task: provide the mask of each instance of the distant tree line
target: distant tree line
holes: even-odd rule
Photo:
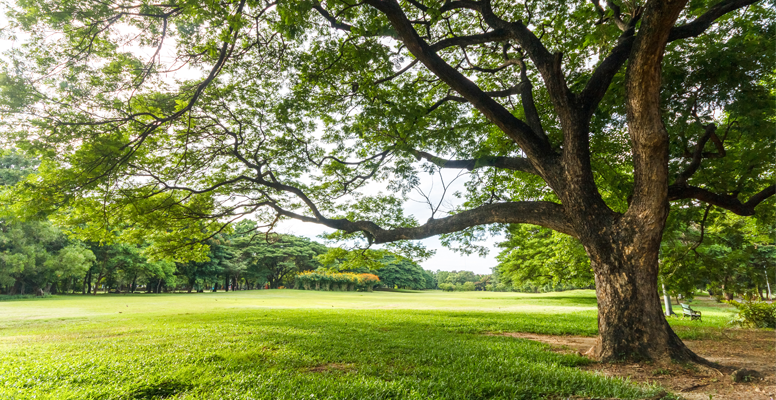
[[[242,290],[265,288],[294,287],[297,274],[306,271],[336,272],[341,268],[336,261],[326,266],[319,261],[320,256],[330,250],[324,245],[309,239],[292,235],[256,235],[258,229],[254,221],[244,220],[234,225],[233,230],[215,235],[205,241],[209,249],[207,256],[196,261],[176,262],[162,258],[148,257],[149,249],[154,243],[127,243],[120,240],[104,241],[81,240],[48,220],[45,215],[18,217],[10,207],[4,207],[0,216],[0,294],[11,295],[76,293],[95,294],[99,292],[132,293],[138,292],[153,293],[180,291],[192,292]],[[380,281],[369,285],[390,288],[417,289],[437,289],[437,280],[434,274],[408,259],[387,253],[373,265],[342,271],[366,274],[375,273]],[[0,152],[0,187],[5,188],[23,182],[25,178],[36,172],[39,163],[13,151]]]

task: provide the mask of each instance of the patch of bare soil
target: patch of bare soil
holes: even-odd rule
[[[689,400],[776,400],[776,335],[771,331],[745,330],[728,330],[723,339],[685,341],[686,345],[697,354],[719,365],[718,370],[692,365],[672,364],[661,364],[593,363],[582,368],[611,376],[626,377],[639,382],[659,385]],[[525,333],[504,333],[505,336],[533,340],[549,344],[555,351],[583,355],[595,344],[595,338],[575,336],[556,336]],[[760,376],[751,378],[749,382],[734,382],[732,374],[742,369],[753,370]]]

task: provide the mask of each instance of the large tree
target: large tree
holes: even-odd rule
[[[238,233],[232,241],[235,251],[238,255],[238,262],[244,266],[246,274],[263,281],[267,282],[272,289],[278,288],[299,272],[316,269],[322,265],[315,258],[326,252],[326,246],[303,237],[299,237],[291,235],[273,235],[267,236],[254,234],[257,227],[253,221],[242,221],[236,229],[244,228],[248,229]]]
[[[658,250],[671,203],[703,202],[742,215],[754,215],[757,206],[773,196],[773,8],[752,0],[594,1],[408,0],[248,1],[101,2],[90,0],[22,0],[11,12],[19,45],[6,55],[1,94],[6,136],[43,158],[39,176],[20,187],[18,204],[33,210],[64,205],[77,220],[133,220],[159,245],[174,248],[175,238],[202,239],[241,215],[251,215],[272,229],[279,219],[292,218],[337,229],[339,239],[362,237],[370,244],[387,244],[411,254],[409,241],[438,235],[470,245],[488,225],[510,223],[536,224],[578,238],[594,269],[599,308],[599,338],[594,352],[600,359],[639,358],[699,359],[683,345],[662,316],[657,288]],[[420,174],[443,169],[468,171],[465,198],[458,208],[443,210],[427,196],[432,215],[424,224],[403,213],[402,202],[418,186]]]

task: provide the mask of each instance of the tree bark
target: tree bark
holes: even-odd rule
[[[594,356],[601,361],[639,360],[657,360],[662,361],[675,360],[701,362],[706,362],[688,349],[670,327],[663,313],[658,292],[658,251],[650,246],[639,246],[639,241],[623,240],[625,246],[617,245],[600,248],[587,247],[595,273],[596,291],[598,302],[598,314],[599,336],[592,351]]]

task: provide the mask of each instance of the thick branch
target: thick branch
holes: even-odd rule
[[[656,221],[662,220],[666,214],[666,189],[668,185],[668,134],[662,119],[660,100],[662,61],[668,36],[687,0],[680,0],[672,2],[648,2],[638,34],[633,44],[626,74],[626,115],[631,141],[634,170],[634,186],[633,199],[626,215],[645,220],[651,218]]]
[[[576,237],[576,233],[564,214],[562,206],[556,203],[540,201],[536,202],[515,202],[491,204],[468,210],[443,218],[430,220],[425,224],[417,227],[407,228],[384,229],[370,221],[352,221],[345,219],[318,219],[301,215],[275,207],[276,212],[284,216],[308,222],[316,223],[347,232],[365,232],[376,244],[404,240],[418,240],[442,234],[457,232],[475,226],[498,223],[525,223],[539,225]]]
[[[550,146],[538,139],[528,125],[513,115],[508,110],[485,93],[475,84],[446,62],[419,36],[397,2],[393,0],[367,0],[368,4],[385,14],[403,42],[411,53],[418,59],[433,73],[468,101],[521,147],[529,157],[539,162],[543,159],[554,154]]]
[[[612,80],[628,58],[634,42],[634,27],[630,26],[618,39],[619,43],[613,48],[611,52],[594,71],[580,95],[580,99],[579,103],[585,108],[585,115],[591,116],[606,93]],[[636,21],[635,17],[632,21]]]
[[[456,169],[466,169],[470,171],[478,168],[487,167],[492,167],[524,172],[533,174],[537,174],[536,170],[530,162],[524,158],[497,156],[487,156],[474,159],[454,160],[442,159],[426,152],[419,151],[415,151],[414,154],[417,159],[425,159],[441,168]]]
[[[628,59],[634,42],[634,27],[639,18],[632,18],[628,24],[629,28],[618,39],[619,43],[595,70],[580,96],[580,103],[587,108],[588,114],[593,112],[608,89],[612,79]],[[667,42],[698,36],[711,26],[718,18],[730,12],[757,2],[759,0],[725,0],[715,5],[705,13],[690,23],[673,27],[670,32]]]
[[[540,117],[534,101],[531,82],[527,75],[525,63],[520,59],[517,60],[520,67],[521,82],[518,88],[521,96],[521,100],[528,125],[532,128],[537,137],[549,144],[549,140],[543,129]]]
[[[743,204],[736,195],[728,195],[718,194],[702,188],[683,185],[671,185],[668,189],[668,197],[670,201],[685,199],[696,199],[715,206],[729,210],[736,214],[743,216],[750,216],[755,214],[755,207],[770,197],[776,195],[776,185],[772,185],[752,196]]]
[[[668,41],[672,41],[692,37],[698,36],[710,27],[717,19],[730,12],[755,3],[760,0],[725,0],[715,5],[705,13],[693,21],[689,23],[675,27],[671,30]]]
[[[468,8],[479,11],[488,25],[497,30],[504,30],[511,33],[522,49],[526,51],[528,56],[540,72],[553,103],[562,116],[563,110],[574,106],[574,97],[566,84],[565,77],[561,69],[561,53],[551,54],[541,41],[522,21],[510,22],[503,20],[494,13],[489,0],[484,0],[477,2],[463,1],[451,2],[446,5],[461,3],[462,8]]]

